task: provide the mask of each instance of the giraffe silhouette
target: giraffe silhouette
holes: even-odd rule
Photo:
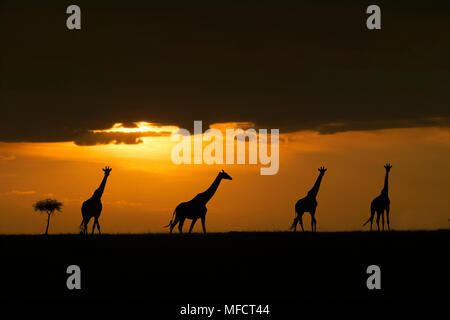
[[[217,176],[209,188],[205,191],[196,195],[193,199],[187,202],[183,202],[178,205],[175,209],[171,219],[169,223],[166,227],[170,227],[170,233],[172,233],[174,227],[178,224],[178,228],[180,233],[182,233],[182,230],[185,219],[191,219],[192,221],[191,225],[189,229],[189,233],[191,232],[198,218],[200,218],[202,223],[203,232],[206,233],[205,221],[205,217],[207,210],[206,205],[215,193],[222,179],[233,180],[230,176],[222,170]]]
[[[80,227],[82,234],[87,234],[87,226],[89,222],[92,217],[94,218],[94,222],[92,230],[93,234],[96,226],[100,235],[100,227],[98,219],[100,215],[102,210],[102,206],[101,199],[106,183],[112,169],[113,168],[106,167],[102,169],[104,172],[104,176],[99,187],[95,191],[91,198],[90,198],[84,202],[81,209],[83,218]]]
[[[384,231],[384,211],[386,211],[386,215],[387,223],[388,230],[390,230],[389,218],[390,206],[390,201],[388,195],[388,179],[390,170],[393,166],[391,164],[387,164],[383,167],[386,169],[384,186],[382,190],[380,195],[375,198],[371,203],[370,209],[371,211],[371,215],[369,219],[363,224],[363,226],[367,224],[370,220],[370,230],[372,231],[373,220],[375,213],[377,213],[377,217],[376,224],[377,222],[378,231],[380,230],[379,221],[381,215],[382,221],[382,228]]]
[[[295,208],[296,216],[291,227],[295,233],[297,224],[299,222],[303,232],[304,230],[303,224],[302,217],[305,212],[309,212],[311,216],[311,224],[312,232],[316,232],[316,224],[315,213],[317,205],[316,197],[318,193],[321,181],[327,169],[323,167],[318,168],[319,174],[316,181],[314,185],[310,191],[308,191],[307,196],[297,201]]]

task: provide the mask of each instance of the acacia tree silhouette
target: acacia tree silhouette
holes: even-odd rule
[[[56,211],[61,211],[61,208],[64,204],[54,199],[46,199],[44,200],[40,200],[33,204],[33,207],[35,211],[44,212],[46,213],[48,217],[47,220],[47,224],[45,234],[46,236],[48,233],[48,231],[50,220],[51,215]]]

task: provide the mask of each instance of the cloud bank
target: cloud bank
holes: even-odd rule
[[[1,94],[3,115],[0,121],[0,142],[48,142],[73,141],[79,145],[118,143],[136,144],[141,142],[144,135],[136,133],[93,133],[94,130],[106,130],[118,122],[127,123],[142,121],[178,126],[192,131],[193,120],[202,120],[205,126],[215,123],[232,122],[254,122],[257,128],[279,128],[281,132],[315,130],[325,134],[351,130],[369,130],[403,127],[448,126],[450,117],[450,43],[444,30],[450,29],[450,12],[446,1],[432,3],[404,1],[383,4],[382,30],[375,32],[366,30],[364,7],[358,3],[312,2],[279,1],[275,3],[231,1],[210,3],[194,0],[187,5],[181,2],[169,5],[161,1],[99,2],[83,5],[83,17],[89,17],[89,24],[79,32],[70,32],[61,25],[60,6],[54,1],[45,0],[23,8],[11,1],[5,1],[2,17],[2,42],[8,50],[2,52]]]

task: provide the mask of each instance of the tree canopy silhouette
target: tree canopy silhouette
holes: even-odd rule
[[[48,215],[47,224],[45,233],[47,236],[51,215],[56,211],[61,211],[61,208],[64,204],[54,199],[46,199],[44,200],[40,200],[33,204],[33,207],[35,211],[44,212]]]

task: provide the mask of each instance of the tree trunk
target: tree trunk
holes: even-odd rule
[[[48,233],[49,224],[50,220],[50,213],[48,213],[48,217],[46,230],[45,235],[49,234]]]

